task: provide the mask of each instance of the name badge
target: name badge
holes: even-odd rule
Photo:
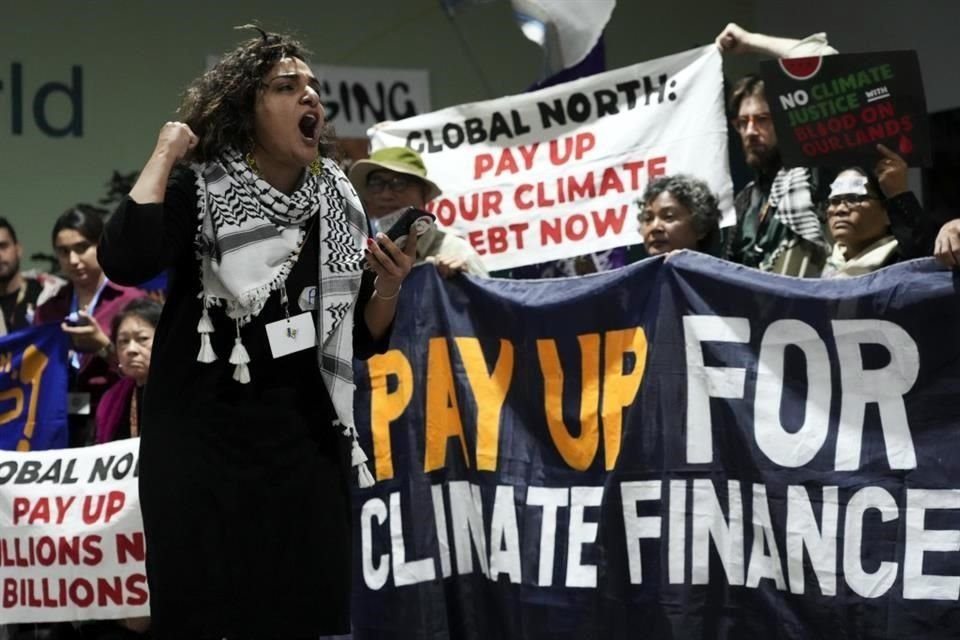
[[[301,310],[304,311],[314,310],[316,308],[317,292],[318,288],[315,286],[310,286],[303,289],[298,299],[298,304]]]
[[[68,415],[90,415],[91,411],[91,394],[84,392],[70,392],[67,397],[68,401]]]
[[[316,329],[311,313],[305,312],[284,319],[269,323],[265,327],[271,351],[274,358],[279,358],[286,355],[311,348],[316,346]]]

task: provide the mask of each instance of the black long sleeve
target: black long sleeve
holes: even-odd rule
[[[163,203],[140,204],[127,196],[106,223],[98,250],[98,259],[107,277],[118,284],[133,286],[148,280],[192,255],[192,246],[197,227],[196,210],[196,194],[190,172],[178,171],[171,177]]]
[[[925,214],[917,198],[910,190],[885,201],[886,209],[890,222],[891,232],[895,237],[899,246],[898,252],[900,259],[907,260],[932,255],[936,235],[938,228],[931,216]]]

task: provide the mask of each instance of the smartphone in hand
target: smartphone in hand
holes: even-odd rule
[[[65,317],[64,322],[69,326],[80,326],[84,325],[89,324],[90,320],[86,318],[79,315],[79,312],[74,311]]]
[[[384,234],[402,250],[411,234],[417,239],[435,225],[436,219],[435,215],[425,210],[410,206],[400,212],[399,216]]]

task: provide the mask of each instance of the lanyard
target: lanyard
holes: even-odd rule
[[[102,293],[109,281],[105,276],[102,283],[98,287],[94,295],[84,310],[91,316],[93,315]],[[72,313],[79,311],[79,302],[75,286],[73,289],[70,311]]]
[[[92,317],[101,295],[109,281],[105,276],[102,282],[84,310]],[[79,302],[75,286],[74,288],[70,308],[70,313],[73,314],[79,311]],[[71,367],[75,369],[80,369],[80,355],[75,351],[71,350],[70,355]]]
[[[139,425],[139,418],[137,392],[138,393],[136,386],[135,385],[130,404],[130,437],[132,438],[139,437],[140,432]]]

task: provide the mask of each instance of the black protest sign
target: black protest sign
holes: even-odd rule
[[[785,166],[828,166],[873,165],[878,158],[876,144],[883,144],[901,155],[910,166],[930,166],[932,162],[926,104],[916,51],[863,53],[764,61],[760,65],[767,100],[773,118],[782,160]]]

